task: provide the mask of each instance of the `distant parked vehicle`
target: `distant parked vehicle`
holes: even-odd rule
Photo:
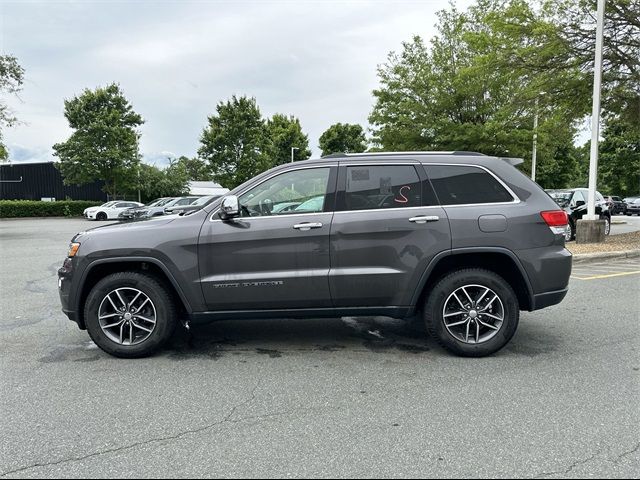
[[[170,202],[176,199],[176,197],[164,197],[153,200],[145,205],[140,205],[140,206],[123,211],[119,216],[119,220],[132,220],[141,218],[145,213],[151,211],[153,212],[158,211],[163,212],[164,206]]]
[[[631,216],[635,214],[640,216],[640,198],[636,198],[631,201],[627,203],[626,215],[627,215]]]
[[[211,203],[223,195],[210,195],[200,197],[192,203],[188,205],[176,205],[169,207],[165,208],[165,214],[183,214],[196,211]]]
[[[84,210],[83,215],[90,220],[101,220],[118,219],[120,213],[131,208],[141,206],[142,204],[138,202],[120,201],[111,201],[97,207],[90,207]]]
[[[606,196],[605,200],[610,210],[613,215],[620,213],[621,214],[626,214],[626,204],[621,197],[617,196]]]
[[[196,201],[201,197],[198,196],[186,196],[182,197],[179,197],[170,202],[166,204],[162,214],[167,214],[171,213],[172,209],[176,207],[182,207],[190,205]],[[157,214],[152,216],[157,216]]]
[[[556,190],[545,190],[567,214],[569,218],[569,223],[566,228],[565,235],[565,241],[573,240],[575,237],[577,221],[581,219],[587,212],[588,189],[584,188],[574,188],[576,189]],[[603,196],[598,192],[596,192],[596,205],[595,212],[600,218],[605,220],[605,235],[610,235],[611,219],[611,213]]]

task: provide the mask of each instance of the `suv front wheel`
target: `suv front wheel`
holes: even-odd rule
[[[104,351],[115,356],[125,358],[136,358],[148,356],[164,345],[174,332],[176,324],[176,311],[171,295],[164,286],[153,277],[135,272],[120,272],[106,276],[95,285],[89,294],[85,304],[84,317],[88,332],[92,340]]]
[[[501,277],[495,273],[484,269],[466,269],[453,272],[441,279],[431,291],[426,301],[424,309],[424,318],[428,332],[444,347],[455,354],[468,357],[480,357],[492,354],[504,347],[514,335],[519,321],[519,307],[517,298],[511,286]]]

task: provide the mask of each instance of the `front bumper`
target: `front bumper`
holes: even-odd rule
[[[73,321],[79,325],[77,312],[72,307],[70,297],[71,296],[72,284],[73,262],[71,258],[66,258],[62,266],[58,270],[58,290],[63,313],[72,321]]]

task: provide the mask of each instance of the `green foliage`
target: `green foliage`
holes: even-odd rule
[[[183,166],[187,173],[188,180],[195,181],[208,181],[212,180],[212,174],[209,167],[205,161],[199,158],[189,158],[185,156],[180,156],[177,161],[177,164]]]
[[[454,7],[439,13],[438,32],[428,48],[419,36],[404,44],[401,53],[391,53],[386,63],[378,68],[380,87],[373,92],[376,102],[370,117],[376,147],[388,150],[469,150],[493,155],[521,157],[527,159],[524,170],[530,169],[533,132],[533,118],[537,110],[539,117],[538,145],[539,183],[546,187],[571,178],[572,163],[562,160],[571,156],[567,150],[576,132],[576,119],[585,114],[589,104],[590,93],[583,83],[584,75],[569,57],[569,47],[552,21],[523,1],[480,0],[466,12],[459,12]],[[531,75],[532,68],[539,64],[548,66]]]
[[[640,193],[640,126],[637,121],[633,122],[621,115],[605,119],[603,134],[603,140],[600,144],[598,189],[603,192],[613,195],[629,196]]]
[[[270,144],[265,123],[254,98],[240,97],[233,96],[231,100],[219,103],[216,108],[217,113],[208,117],[208,123],[203,132],[200,140],[202,145],[198,151],[199,156],[208,161],[212,171],[214,179],[223,186],[231,189],[274,165],[270,155]]]
[[[271,144],[271,155],[273,166],[291,162],[291,151],[292,147],[298,148],[294,152],[294,161],[303,160],[308,159],[311,155],[309,148],[309,143],[308,136],[304,134],[299,120],[293,116],[288,116],[281,114],[276,114],[266,122],[267,134]]]
[[[24,70],[19,64],[15,56],[8,55],[0,55],[0,95],[0,133],[0,161],[8,159],[8,151],[6,147],[3,143],[3,136],[2,131],[3,127],[10,127],[16,124],[18,120],[14,113],[8,106],[2,98],[6,95],[15,95],[22,89],[22,85],[24,81]]]
[[[168,167],[162,170],[152,165],[144,164],[140,164],[139,186],[142,201],[149,201],[159,197],[178,196],[186,195],[188,191],[189,174],[184,163],[177,161],[172,161]]]
[[[357,124],[347,124],[337,123],[329,127],[321,136],[319,140],[319,145],[323,156],[335,153],[360,153],[366,151],[367,144],[363,128]]]
[[[32,217],[73,216],[82,216],[85,208],[100,205],[105,202],[85,201],[57,201],[53,202],[22,200],[0,200],[0,218]]]
[[[139,162],[138,143],[140,135],[135,129],[144,123],[142,117],[134,111],[117,84],[111,84],[106,87],[93,90],[86,89],[81,95],[65,101],[65,116],[74,132],[67,141],[53,146],[55,153],[61,160],[57,165],[63,175],[65,184],[84,184],[99,180],[105,180],[105,191],[112,195],[116,195],[118,187],[122,191],[131,190],[135,185],[135,172]]]

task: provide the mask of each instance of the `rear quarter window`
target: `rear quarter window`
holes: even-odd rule
[[[472,166],[452,165],[425,165],[426,172],[442,205],[454,205],[511,202],[515,199],[495,177],[482,168]]]

